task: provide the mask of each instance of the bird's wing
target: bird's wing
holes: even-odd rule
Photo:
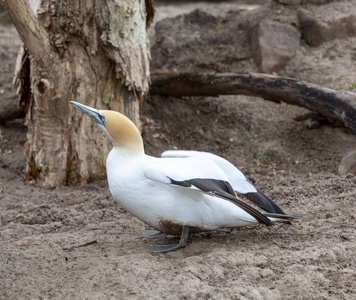
[[[221,157],[211,153],[207,152],[196,151],[184,150],[169,150],[162,153],[161,157],[165,158],[170,157],[196,157],[205,158],[210,160],[214,162],[226,175],[229,181],[235,190],[240,194],[253,193],[257,192],[256,188],[249,182],[241,171],[227,160]]]
[[[267,217],[257,210],[244,202],[237,197],[234,190],[223,171],[213,162],[208,159],[197,157],[189,157],[185,158],[163,159],[149,165],[144,168],[144,175],[149,179],[158,182],[164,183],[173,186],[177,186],[184,188],[198,190],[204,193],[227,200],[238,206],[252,216],[259,222],[270,226],[272,223]]]
[[[255,188],[252,184],[244,175],[241,171],[227,160],[221,157],[211,153],[207,152],[194,151],[186,150],[170,150],[163,152],[161,156],[164,158],[173,157],[197,157],[206,158],[212,161],[224,172],[235,191],[243,195],[262,209],[270,213],[285,214],[281,208],[273,201],[267,196],[260,191]]]

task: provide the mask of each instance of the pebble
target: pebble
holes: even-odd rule
[[[340,175],[344,175],[350,172],[356,164],[356,150],[353,150],[344,156],[339,163],[338,172]]]

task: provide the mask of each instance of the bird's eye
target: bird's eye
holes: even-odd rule
[[[103,125],[105,121],[105,116],[101,116],[100,114],[100,119],[102,123]]]

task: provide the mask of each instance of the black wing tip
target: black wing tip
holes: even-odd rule
[[[266,217],[279,219],[284,220],[291,220],[300,219],[300,217],[298,216],[292,216],[284,214],[272,213],[264,213],[262,214],[266,216]]]
[[[266,211],[269,213],[273,213],[282,215],[286,215],[284,211],[273,201],[267,196],[263,193],[261,191],[257,190],[257,192],[244,194],[245,197],[256,204],[257,206]]]
[[[234,190],[229,182],[221,180],[204,178],[195,178],[181,181],[177,181],[169,177],[168,177],[173,185],[176,185],[184,187],[189,187],[194,186],[199,189],[203,192],[212,194],[223,198],[232,202],[244,210],[249,214],[255,218],[258,222],[270,226],[274,223],[266,216],[251,206],[239,199],[236,195]]]
[[[221,191],[215,191],[214,194],[227,200],[231,201],[238,206],[244,210],[249,214],[255,218],[259,223],[264,224],[267,226],[269,226],[273,225],[273,222],[266,216],[248,204],[244,202],[237,197]]]

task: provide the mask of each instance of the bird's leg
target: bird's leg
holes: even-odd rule
[[[189,226],[183,226],[182,231],[182,232],[179,243],[178,244],[162,245],[155,245],[151,246],[150,251],[152,253],[164,253],[176,250],[180,248],[183,248],[187,246],[188,245],[187,241],[189,232]]]
[[[147,229],[146,230],[139,238],[154,239],[162,238],[166,237],[166,234],[159,231],[155,229],[151,228]]]

